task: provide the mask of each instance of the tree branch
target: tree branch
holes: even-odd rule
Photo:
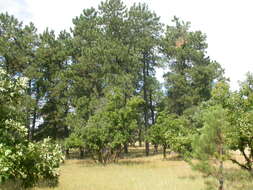
[[[249,170],[249,168],[237,161],[237,160],[230,158],[230,162],[231,161],[239,166],[244,169]]]

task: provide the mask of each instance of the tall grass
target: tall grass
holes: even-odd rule
[[[128,156],[120,160],[118,164],[101,165],[95,164],[92,160],[88,159],[83,160],[75,159],[67,160],[61,167],[61,172],[59,184],[56,188],[40,187],[33,188],[32,190],[200,190],[204,189],[204,180],[199,173],[192,171],[188,164],[181,160],[174,154],[168,156],[167,160],[163,160],[162,154],[152,155],[148,157],[145,157],[143,148],[132,148]],[[231,175],[232,179],[230,183],[226,182],[226,190],[233,190],[238,189],[249,190],[253,189],[250,180],[244,180],[243,185],[237,182],[241,182],[244,178],[240,179],[241,175],[240,173],[237,175]],[[236,167],[227,161],[226,168],[232,171]],[[21,190],[17,186],[12,189],[8,184],[8,188],[3,190]]]
[[[161,155],[156,155],[148,157],[142,157],[143,153],[136,149],[126,158],[121,160],[116,164],[111,164],[104,166],[95,164],[90,160],[67,160],[61,168],[61,174],[59,186],[53,190],[187,190],[196,190],[201,189],[204,185],[203,181],[199,174],[193,172],[187,164],[181,160],[173,159],[176,157],[169,156],[167,160],[163,160]],[[34,188],[34,190],[49,190],[49,188]]]

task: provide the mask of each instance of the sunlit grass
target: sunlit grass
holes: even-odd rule
[[[67,160],[61,168],[61,173],[59,185],[57,188],[52,188],[55,190],[166,190],[196,190],[201,189],[204,185],[203,180],[200,175],[192,171],[190,167],[183,161],[175,159],[173,155],[169,156],[167,160],[163,160],[161,154],[147,157],[140,157],[144,154],[136,149],[135,152],[127,158],[121,160],[116,164],[111,164],[104,166],[95,164],[90,160]],[[48,190],[51,188],[34,188],[34,190]]]
[[[204,180],[199,173],[192,171],[189,165],[174,154],[168,155],[167,159],[163,160],[161,152],[156,155],[152,155],[153,149],[151,152],[151,156],[147,157],[144,156],[144,148],[131,148],[128,155],[115,164],[102,165],[96,164],[91,159],[78,160],[80,159],[71,159],[66,161],[61,167],[61,172],[59,184],[56,188],[42,187],[37,187],[31,190],[200,190],[204,189]],[[230,182],[226,181],[225,185],[225,189],[234,190],[240,189],[247,190],[252,190],[253,188],[251,180],[241,180],[237,173]],[[226,162],[225,166],[230,172],[237,168],[230,162]],[[8,185],[3,190],[21,190],[17,185],[13,189],[13,185]],[[78,156],[78,152],[75,152],[74,156]],[[233,154],[239,158],[237,154]]]

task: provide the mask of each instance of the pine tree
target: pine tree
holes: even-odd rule
[[[226,136],[229,127],[228,116],[228,112],[219,105],[211,106],[204,110],[202,121],[203,119],[204,125],[200,131],[200,135],[196,135],[194,139],[192,144],[193,150],[193,158],[197,160],[197,162],[192,162],[193,169],[195,169],[203,173],[206,177],[210,176],[215,178],[218,182],[218,190],[224,190],[225,173],[224,170],[224,161],[228,159],[228,142]]]
[[[169,72],[166,73],[165,77],[168,101],[168,109],[173,113],[177,114],[182,115],[185,110],[192,107],[197,105],[201,102],[210,99],[211,95],[211,90],[214,80],[219,79],[222,75],[222,70],[220,66],[217,62],[211,60],[206,54],[207,43],[206,42],[206,36],[202,32],[198,31],[190,31],[190,23],[180,21],[176,16],[173,20],[176,26],[167,26],[167,28],[163,42],[163,52],[167,59],[169,68]]]
[[[36,138],[39,139],[49,136],[55,138],[62,138],[68,136],[68,130],[66,125],[65,118],[69,110],[68,90],[69,82],[64,76],[68,70],[69,64],[69,55],[68,44],[70,39],[70,35],[65,32],[61,32],[58,38],[55,36],[54,31],[45,30],[43,34],[40,35],[40,42],[36,52],[36,64],[34,69],[37,73],[37,77],[33,85],[37,88],[37,103],[40,104],[40,109],[37,114],[42,118],[43,122],[39,124],[36,133]]]
[[[158,48],[160,41],[160,34],[162,26],[157,15],[149,10],[147,4],[134,4],[129,11],[129,22],[131,26],[132,33],[131,40],[138,56],[139,56],[138,61],[139,69],[139,78],[138,82],[139,86],[138,90],[142,93],[143,98],[145,102],[144,111],[143,109],[144,114],[143,118],[144,122],[144,129],[146,134],[150,125],[154,123],[155,117],[154,119],[154,114],[153,93],[154,93],[153,89],[155,82],[154,77],[155,73],[155,69],[158,65]],[[149,154],[149,142],[145,142],[145,150],[147,157]]]

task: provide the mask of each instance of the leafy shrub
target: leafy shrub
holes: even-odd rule
[[[63,161],[63,158],[61,150],[59,146],[54,144],[50,142],[50,139],[44,139],[44,141],[36,143],[26,142],[18,144],[12,147],[5,146],[4,144],[0,144],[0,183],[3,183],[7,181],[17,181],[21,182],[22,186],[27,187],[35,186],[34,185],[41,180],[49,180],[54,183],[51,184],[57,184],[59,175],[58,169],[61,161]]]
[[[50,179],[55,185],[58,180],[59,175],[58,170],[60,163],[63,159],[61,150],[59,146],[51,143],[49,138],[41,142],[34,143],[27,140],[28,134],[27,130],[24,126],[24,117],[22,105],[24,101],[25,83],[26,79],[20,78],[16,79],[11,77],[2,70],[0,68],[0,134],[0,184],[12,182],[11,181],[19,183],[25,188],[33,186],[41,180],[46,180]]]
[[[115,92],[108,97],[102,109],[98,110],[89,120],[86,126],[80,129],[81,138],[83,139],[85,149],[88,151],[94,160],[99,162],[105,164],[112,161],[117,161],[121,152],[122,152],[124,145],[130,142],[133,135],[137,131],[137,126],[138,110],[143,103],[143,99],[136,97],[132,97],[125,105],[121,102],[124,102],[123,96],[121,93]]]
[[[191,149],[191,135],[192,131],[191,130],[188,126],[189,126],[189,122],[184,117],[180,117],[176,115],[172,114],[168,114],[164,112],[161,112],[157,119],[157,120],[156,124],[151,126],[148,132],[147,138],[154,144],[162,145],[163,149],[164,159],[166,156],[166,149],[169,148],[173,151],[179,153],[184,154]]]
[[[84,143],[83,140],[74,133],[72,133],[69,137],[65,139],[64,143],[64,147],[67,148],[77,148],[84,147]]]

